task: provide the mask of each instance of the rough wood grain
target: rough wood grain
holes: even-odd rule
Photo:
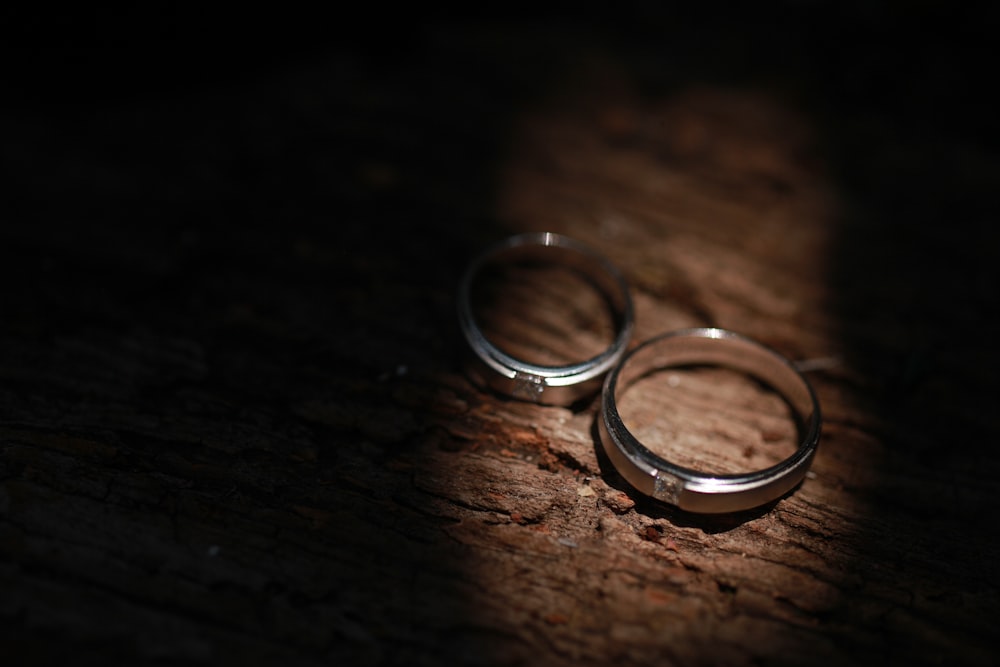
[[[4,114],[8,210],[0,235],[0,645],[15,664],[81,663],[515,665],[992,664],[997,657],[996,426],[992,413],[997,235],[985,206],[999,184],[996,153],[969,138],[978,117],[923,133],[920,118],[900,117],[896,97],[850,97],[852,83],[829,83],[825,31],[812,44],[743,15],[728,25],[696,17],[699,49],[662,16],[666,43],[655,29],[440,26],[393,34],[405,55],[390,55],[360,38],[226,78],[129,92],[108,81],[66,107],[32,86]],[[524,229],[560,231],[600,248],[626,272],[637,305],[637,341],[673,328],[709,324],[732,328],[810,364],[826,419],[814,471],[797,491],[768,507],[739,516],[694,517],[637,496],[600,455],[594,437],[595,401],[569,409],[525,404],[477,390],[461,374],[452,292],[466,261],[488,242]],[[761,449],[784,433],[771,398],[738,391],[741,406],[699,424],[699,402],[718,395],[719,380],[701,376],[683,425]],[[656,395],[633,406],[635,419],[661,425],[671,414]],[[745,62],[739,37],[748,33],[773,44]],[[579,303],[558,291],[547,314],[572,316]],[[578,347],[542,330],[551,352],[573,354]],[[866,72],[871,37],[845,71]],[[698,56],[714,44],[719,62]]]

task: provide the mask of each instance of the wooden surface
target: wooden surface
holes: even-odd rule
[[[958,23],[958,52],[899,33],[895,50],[881,50],[895,17],[875,12],[859,17],[820,5],[829,26],[790,6],[777,13],[803,21],[798,30],[749,13],[719,26],[712,16],[651,15],[617,23],[446,25],[348,35],[234,68],[228,59],[208,68],[136,46],[149,63],[125,64],[108,51],[48,83],[24,76],[4,113],[6,201],[0,248],[0,645],[13,664],[86,663],[402,665],[993,664],[997,658],[997,431],[993,408],[997,370],[995,197],[1000,164],[973,68],[984,20]],[[599,248],[624,270],[637,306],[637,341],[680,327],[715,324],[749,335],[808,365],[826,417],[819,453],[804,485],[772,506],[737,516],[698,517],[640,498],[610,468],[595,442],[596,400],[568,409],[526,404],[479,391],[462,374],[452,295],[466,261],[488,243],[524,229],[562,232]],[[637,395],[629,415],[653,435],[683,429],[706,448],[732,443],[721,464],[747,463],[788,437],[780,404],[735,380],[703,373],[682,378],[683,402],[668,401],[666,388]],[[557,292],[553,311],[573,318],[581,303]],[[572,336],[547,336],[551,352],[573,355]],[[839,41],[847,29],[858,31],[850,50]]]

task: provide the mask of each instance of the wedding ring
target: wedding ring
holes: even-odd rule
[[[542,404],[569,405],[598,390],[604,374],[616,364],[624,353],[633,331],[633,306],[625,280],[611,262],[585,245],[567,237],[552,233],[530,233],[512,237],[490,248],[472,262],[460,282],[457,301],[460,326],[472,352],[467,370],[474,381],[509,396]],[[616,331],[612,343],[597,355],[581,362],[553,366],[530,363],[505,352],[487,337],[475,315],[473,300],[473,285],[487,267],[516,262],[552,263],[571,270],[586,278],[601,294],[610,307]]]
[[[820,407],[812,387],[790,362],[776,352],[743,336],[721,329],[705,328],[679,331],[656,337],[635,348],[607,375],[603,390],[599,429],[601,442],[611,462],[628,483],[640,492],[689,512],[702,513],[723,513],[752,509],[779,498],[796,487],[806,475],[818,445],[821,427]],[[794,453],[775,465],[745,474],[709,474],[677,465],[653,453],[632,434],[623,422],[618,409],[619,397],[630,385],[649,374],[670,368],[703,365],[729,368],[755,378],[780,394],[792,411],[798,430],[798,446]]]

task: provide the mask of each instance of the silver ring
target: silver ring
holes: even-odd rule
[[[625,280],[609,260],[577,241],[554,233],[530,233],[511,237],[487,250],[469,265],[460,283],[458,293],[458,315],[461,329],[472,351],[471,360],[467,370],[474,381],[507,395],[524,400],[545,404],[568,405],[598,390],[604,374],[616,364],[625,352],[633,330],[633,305]],[[498,348],[483,332],[474,315],[472,300],[472,285],[486,266],[496,263],[537,260],[566,266],[586,276],[598,289],[610,305],[616,325],[616,335],[611,345],[597,355],[582,362],[559,366],[538,365],[515,358]]]
[[[820,407],[812,387],[788,360],[772,350],[743,336],[721,329],[705,328],[685,330],[658,336],[633,349],[607,377],[604,385],[599,430],[603,447],[614,466],[631,485],[643,493],[687,511],[699,513],[722,513],[752,509],[779,498],[794,488],[806,475],[818,445],[821,427]],[[800,441],[795,452],[784,460],[768,468],[744,474],[709,474],[676,465],[655,454],[637,440],[624,424],[618,410],[618,400],[622,391],[638,379],[652,372],[671,367],[696,364],[718,366],[740,371],[765,383],[784,398],[796,417]]]

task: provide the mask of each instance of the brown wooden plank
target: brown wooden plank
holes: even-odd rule
[[[928,81],[901,56],[872,57],[896,18],[881,9],[861,19],[838,9],[825,30],[786,7],[807,33],[738,12],[728,19],[694,14],[682,25],[668,13],[591,25],[428,25],[390,33],[398,54],[359,33],[232,74],[147,81],[133,90],[114,79],[71,87],[72,100],[26,76],[3,114],[8,208],[0,233],[0,645],[14,663],[365,664],[992,664],[996,658],[996,431],[993,398],[997,234],[990,211],[1000,170],[974,97],[959,96],[940,115],[917,104],[977,82],[960,53],[899,38],[900,51],[960,77]],[[826,420],[813,471],[798,490],[771,506],[736,516],[693,517],[639,496],[610,468],[593,436],[598,400],[564,409],[517,402],[474,387],[464,376],[452,296],[466,261],[489,243],[517,231],[562,232],[600,249],[622,268],[634,292],[638,341],[671,329],[707,324],[735,329],[809,365]],[[788,446],[790,423],[776,399],[745,381],[702,372],[637,396],[627,417],[649,432],[715,448],[722,467],[762,465],[773,447]],[[573,358],[608,332],[586,316],[600,304],[582,289],[551,285],[496,294],[495,308],[536,307],[514,327],[520,349],[541,344],[549,358]],[[835,37],[855,25],[868,26],[851,50]],[[896,74],[908,86],[874,96]],[[675,402],[667,389],[692,388]]]

